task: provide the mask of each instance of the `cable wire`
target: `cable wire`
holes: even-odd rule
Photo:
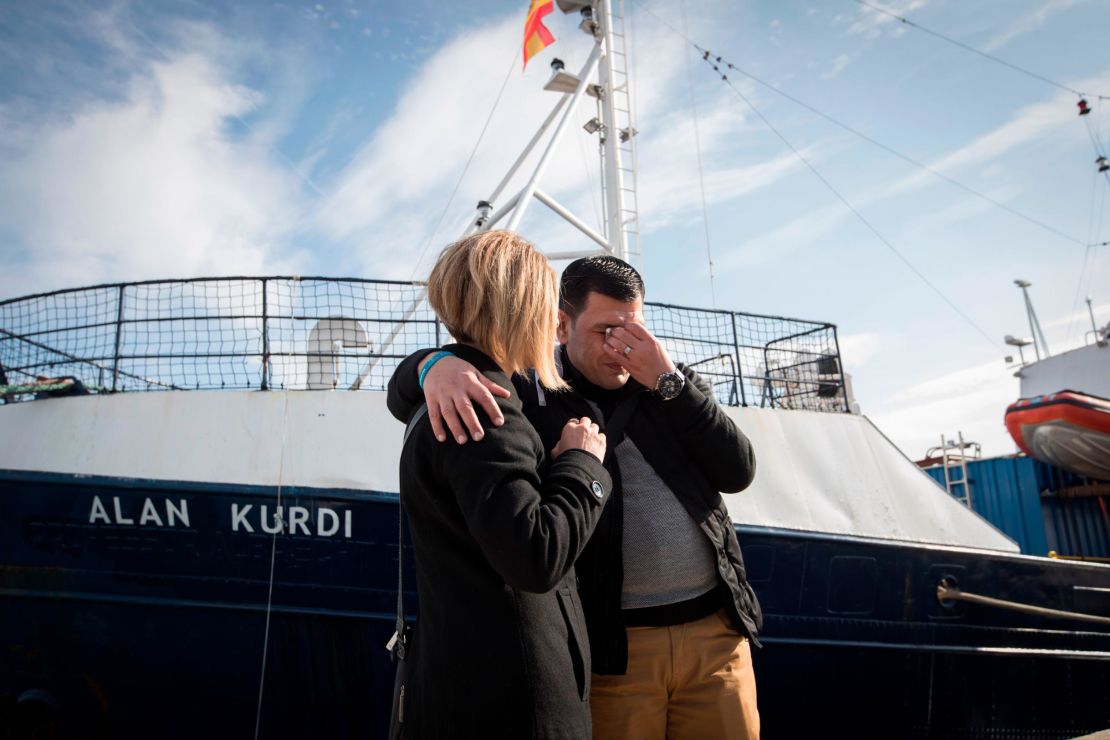
[[[921,170],[1002,210],[1080,246],[1087,246],[1085,242],[1053,226],[1022,212],[943,173],[928,165],[898,151],[886,144],[823,112],[748,72],[720,58],[705,50],[702,54],[710,54],[706,61],[711,62],[715,59],[726,66],[826,120],[844,130]],[[715,65],[714,70],[720,72]]]
[[[970,326],[991,344],[1000,350],[1004,349],[929,279],[884,236],[877,229],[859,210],[855,208],[839,190],[815,168],[813,164],[793,145],[731,81],[722,76],[727,85],[735,92],[761,120],[864,226],[912,272],[934,292]]]
[[[514,48],[508,70],[479,135],[471,152],[445,206],[442,211],[421,252],[410,276],[410,280],[414,279],[426,254],[451,207],[461,185],[475,157],[479,147],[486,133],[513,72],[519,51]]]
[[[898,151],[886,144],[843,122],[753,74],[737,66],[698,44],[669,23],[648,9],[640,7],[662,24],[680,36],[702,54],[703,59],[711,65],[720,74],[719,64],[742,75],[866,142],[986,202],[1008,213],[1077,245],[1086,247],[1088,243],[1034,217],[1017,210],[1010,206],[966,185],[915,159]]]
[[[1082,292],[1083,285],[1091,249],[1091,243],[1097,236],[1095,229],[1096,203],[1098,192],[1098,172],[1094,171],[1092,175],[1092,183],[1087,238],[1089,245],[1084,251],[1083,259],[1067,327],[1065,334],[1067,344],[1070,346],[1073,329],[1077,320],[1076,311],[1078,305],[1079,297]]]
[[[693,70],[689,57],[688,48],[685,58],[688,75],[688,87],[690,95],[690,103],[693,115],[694,134],[704,231],[705,244],[707,257],[712,307],[716,309],[714,265],[711,249],[707,202],[705,193],[704,172],[700,139],[698,110],[696,105],[696,101]],[[686,1],[681,2],[684,36],[687,29]]]
[[[988,334],[931,281],[888,240],[877,229],[859,210],[855,208],[839,190],[815,168],[813,164],[775,127],[740,89],[724,74],[717,70],[725,84],[733,90],[752,111],[811,172],[862,224],[912,272],[936,294],[971,327],[992,345],[1001,351],[1003,347]],[[692,41],[684,34],[680,34],[686,41],[705,54],[708,62],[709,52]],[[673,30],[678,31],[642,5],[641,8]]]
[[[909,26],[1003,66],[1050,85],[1075,94],[1080,97],[1085,97],[1086,94],[1074,88],[1002,59],[914,22],[891,11],[863,0],[853,0],[858,4],[897,20]],[[1101,99],[1108,96],[1097,95]]]
[[[271,538],[271,547],[263,644],[254,734],[254,740],[258,740],[261,728],[261,718],[270,638],[274,583],[275,579],[276,549],[278,534],[285,531],[285,523],[282,505],[282,491],[284,479],[284,468],[289,420],[289,394],[285,392],[283,400],[281,446],[279,456],[274,519],[276,526]]]
[[[587,183],[596,182],[601,178],[594,178],[593,171],[589,164],[588,158],[586,153],[584,139],[580,136],[575,137]],[[601,209],[599,202],[601,196],[600,192],[595,192],[588,197],[588,199],[595,215],[596,225],[599,232],[604,231],[604,223],[601,214]],[[580,125],[582,124],[583,111],[579,109],[576,123]]]

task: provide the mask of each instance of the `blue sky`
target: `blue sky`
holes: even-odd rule
[[[853,216],[653,13],[680,29],[683,3],[647,0],[628,6],[634,43],[644,273],[652,300],[708,307],[711,297],[690,96],[697,104],[717,307],[830,321],[839,325],[845,359],[863,410],[911,456],[960,429],[992,455],[1012,452],[1001,415],[1019,389],[1003,362],[1002,336],[1028,333],[1015,278],[1027,278],[1053,351],[1076,345],[1088,324],[1081,296],[1091,294],[1100,324],[1110,321],[1110,249],[1081,246],[1110,239],[1106,180],[1095,178],[1094,150],[1072,94],[1015,73],[846,0],[685,2],[690,37],[741,67],[889,146],[1079,241],[1067,240],[935,179],[736,74],[736,85],[882,235],[995,342],[971,327]],[[518,52],[526,0],[367,2],[341,0],[327,3],[47,2],[0,4],[0,252],[4,259],[0,297],[105,281],[221,274],[317,274],[417,279],[496,182],[554,101],[541,88],[555,54],[577,68],[589,48],[570,17],[548,16],[557,42],[521,72]],[[1110,69],[1103,51],[1110,4],[1088,0],[893,0],[883,5],[928,27],[1093,95],[1091,124],[1110,140]],[[597,221],[594,144],[576,127],[561,148],[543,187],[591,221]],[[551,252],[588,246],[534,207],[521,230]],[[475,159],[439,229],[435,228],[506,74],[506,91]]]

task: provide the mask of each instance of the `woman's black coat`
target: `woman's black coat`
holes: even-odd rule
[[[583,739],[591,736],[589,705],[590,658],[588,637],[572,567],[592,533],[611,489],[611,478],[596,457],[579,450],[569,450],[553,461],[547,460],[540,438],[524,415],[511,381],[487,356],[468,346],[452,345],[450,351],[475,365],[483,374],[514,393],[509,399],[497,399],[506,422],[497,429],[482,415],[485,439],[463,445],[437,443],[426,418],[418,422],[400,460],[400,488],[415,551],[419,608],[412,654],[413,670],[405,696],[405,735],[417,740],[454,737]],[[412,410],[390,384],[390,409],[403,420]]]

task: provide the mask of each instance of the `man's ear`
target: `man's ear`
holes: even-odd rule
[[[566,344],[569,340],[569,332],[572,319],[565,311],[559,309],[558,313],[557,334],[557,338],[560,344]]]

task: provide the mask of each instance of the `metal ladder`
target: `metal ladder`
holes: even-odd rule
[[[945,440],[942,435],[940,448],[946,489],[951,496],[972,509],[972,498],[971,481],[969,477],[967,463],[968,459],[978,459],[981,453],[979,444],[974,442],[965,442],[962,432],[958,432],[958,441]],[[972,450],[972,455],[968,454],[968,449]],[[958,471],[960,475],[954,475]]]
[[[612,56],[613,77],[611,91],[616,122],[616,131],[609,134],[619,136],[621,187],[622,191],[620,220],[627,247],[629,262],[642,270],[642,260],[638,211],[637,170],[634,122],[630,76],[628,72],[629,56],[625,26],[624,0],[611,0],[612,48],[608,51]],[[607,178],[602,177],[603,204],[609,202],[604,192]],[[606,164],[602,156],[602,168]]]

